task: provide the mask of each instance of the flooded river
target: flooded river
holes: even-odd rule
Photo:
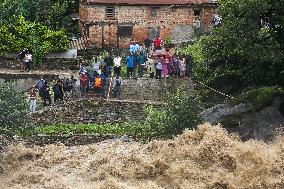
[[[67,147],[62,145],[50,145],[43,147],[26,148],[22,145],[11,145],[8,150],[0,157],[0,189],[107,189],[111,188],[118,189],[174,189],[231,188],[284,188],[284,138],[277,138],[271,145],[260,141],[253,141],[241,142],[237,136],[229,136],[220,126],[212,127],[206,124],[201,126],[195,131],[187,131],[173,140],[161,141],[153,141],[147,144],[143,144],[135,142],[107,141],[91,145]]]

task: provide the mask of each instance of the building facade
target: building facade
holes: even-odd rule
[[[88,36],[91,43],[96,45],[98,47],[117,47],[124,48],[129,46],[131,40],[142,42],[148,34],[151,40],[158,35],[164,39],[171,39],[172,43],[179,43],[188,41],[194,36],[194,26],[198,18],[200,21],[200,28],[201,32],[209,32],[211,29],[211,25],[212,19],[218,5],[213,0],[81,0],[79,14],[81,33]]]

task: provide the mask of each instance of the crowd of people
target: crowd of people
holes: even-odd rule
[[[118,53],[114,53],[110,52],[101,60],[94,58],[90,64],[81,64],[79,70],[80,96],[84,98],[89,96],[90,93],[94,94],[94,97],[105,98],[109,98],[111,94],[114,98],[121,99],[121,94],[123,81],[122,77],[133,79],[144,79],[146,78],[159,79],[171,77],[179,78],[192,77],[192,58],[189,56],[183,56],[176,53],[172,53],[170,50],[163,47],[163,40],[159,37],[152,41],[147,37],[142,45],[132,40],[129,49],[129,54],[126,56],[122,56]],[[73,76],[64,80],[59,79],[50,86],[48,82],[42,78],[37,83],[29,92],[30,104],[30,111],[35,112],[37,92],[43,103],[43,106],[51,105],[52,101],[54,103],[63,102],[66,95],[70,94],[72,90],[76,85],[76,80]],[[124,73],[122,73],[122,68],[124,69]]]
[[[70,94],[75,85],[76,79],[75,80],[73,76],[70,78],[66,78],[65,80],[59,79],[55,81],[50,85],[45,79],[41,78],[33,87],[28,90],[28,94],[30,103],[30,112],[34,113],[36,111],[37,103],[37,96],[39,96],[40,97],[44,107],[52,104],[52,96],[53,98],[53,103],[59,103],[64,101],[64,97],[70,96]]]
[[[111,95],[117,99],[121,99],[122,83],[122,76],[132,79],[145,79],[143,78],[159,79],[172,77],[177,78],[192,78],[193,60],[190,55],[182,55],[177,52],[173,52],[169,49],[165,48],[162,38],[158,36],[153,40],[150,40],[148,35],[143,41],[139,42],[132,40],[129,47],[128,54],[124,55],[117,53],[108,52],[106,57],[98,61],[97,57],[93,58],[91,64],[81,64],[79,72],[80,90],[81,97],[87,97],[89,92],[93,92],[98,97],[108,98]],[[75,86],[76,79],[73,78],[64,81],[59,79],[55,82],[51,88],[47,81],[43,79],[39,80],[37,84],[29,90],[30,108],[30,112],[35,112],[37,91],[42,101],[44,106],[50,105],[52,102],[51,94],[53,94],[53,102],[55,103],[64,101],[64,96],[69,94]],[[23,69],[29,72],[31,70],[32,56],[31,51],[25,48],[19,55],[22,69]],[[215,28],[221,25],[222,17],[214,13],[212,21],[212,27]],[[201,25],[199,18],[196,18],[194,25],[194,37],[198,36]],[[126,73],[121,74],[123,67],[126,67]]]

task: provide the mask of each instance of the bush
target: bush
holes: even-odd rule
[[[180,91],[182,90],[176,90],[178,91],[174,94],[169,94],[166,100],[166,105],[164,110],[165,112],[165,135],[169,135],[167,136],[180,134],[184,131],[183,130],[187,128],[190,129],[196,128],[196,126],[202,122],[202,119],[200,115],[202,108],[200,98],[196,92],[195,91],[191,91],[191,93],[187,93]]]
[[[276,86],[271,86],[273,87],[264,87],[250,90],[240,95],[231,101],[234,103],[232,104],[248,103],[252,105],[254,109],[254,110],[258,110],[264,107],[265,106],[269,105],[274,101],[276,97],[284,97],[284,89]]]
[[[22,93],[16,90],[15,88],[15,84],[11,83],[7,83],[0,86],[0,122],[1,123],[0,128],[0,134],[6,134],[11,135],[15,134],[18,130],[23,129],[26,127],[26,122],[25,120],[28,108],[28,104],[26,100],[26,96]]]

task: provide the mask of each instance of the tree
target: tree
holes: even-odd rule
[[[0,122],[1,123],[0,128],[0,134],[6,134],[10,135],[14,134],[18,130],[26,127],[26,116],[28,108],[27,102],[25,94],[22,93],[15,89],[15,84],[11,83],[6,83],[0,86]]]
[[[194,91],[189,92],[191,93],[186,93],[180,90],[177,91],[177,92],[173,94],[169,94],[166,100],[166,104],[164,109],[165,117],[165,134],[168,135],[175,135],[180,134],[182,133],[184,129],[188,128],[189,129],[196,128],[198,124],[202,124],[202,119],[200,115],[201,111],[202,113],[202,108],[200,98],[196,92]]]
[[[284,1],[270,0],[219,0],[219,13],[222,17],[222,21],[221,26],[213,30],[211,35],[202,37],[197,43],[200,48],[198,52],[202,52],[202,62],[195,67],[195,72],[198,79],[202,80],[208,84],[218,89],[223,89],[227,87],[225,92],[234,93],[253,87],[272,85],[283,85],[284,78],[281,72],[284,68]]]
[[[49,30],[47,26],[43,26],[42,24],[28,21],[22,16],[15,16],[10,19],[10,25],[4,24],[0,25],[0,42],[2,42],[0,49],[0,55],[3,55],[9,52],[18,52],[24,48],[28,48],[28,49],[32,50],[33,56],[33,61],[36,63],[40,63],[43,56],[44,56],[49,52],[56,52],[65,50],[68,48],[69,40],[64,31],[64,30],[55,31]]]

